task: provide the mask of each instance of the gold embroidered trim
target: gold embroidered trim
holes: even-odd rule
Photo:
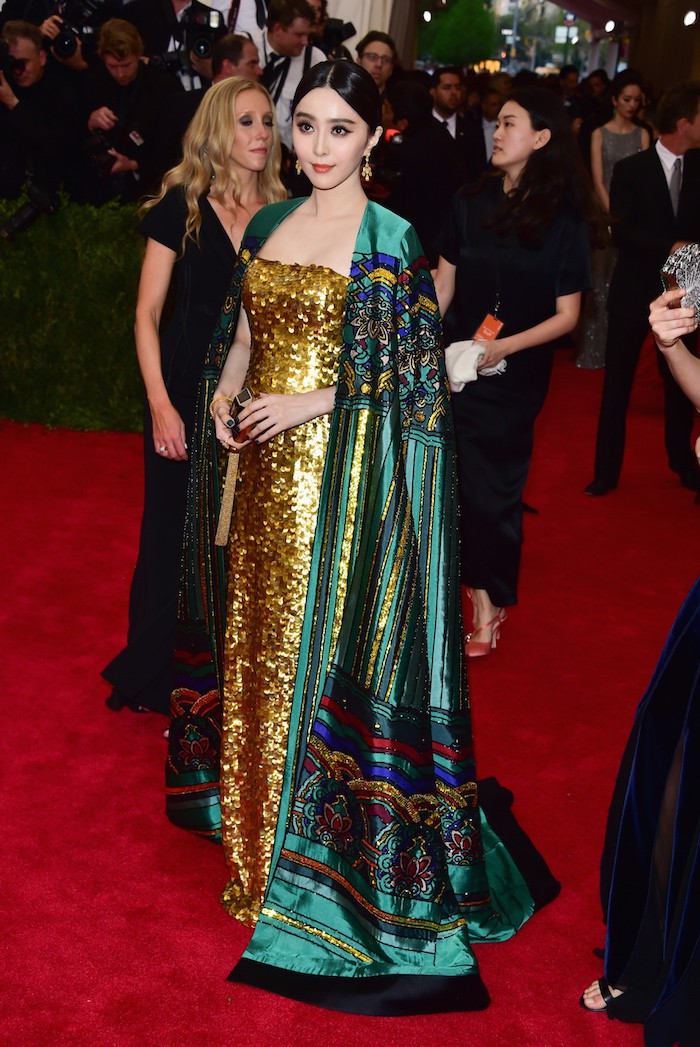
[[[366,963],[372,962],[370,957],[362,953],[358,950],[332,935],[317,928],[286,916],[268,907],[262,907],[261,914],[271,919],[275,919],[279,921],[304,931],[309,934],[321,938],[331,944],[349,953],[359,960]]]

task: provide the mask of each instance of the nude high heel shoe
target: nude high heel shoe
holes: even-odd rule
[[[482,626],[468,634],[465,638],[465,652],[468,657],[480,657],[488,654],[495,649],[500,638],[501,625],[507,620],[507,614],[504,608],[500,608],[494,617]],[[482,633],[486,633],[489,628],[491,629],[490,639],[479,640],[474,638]]]

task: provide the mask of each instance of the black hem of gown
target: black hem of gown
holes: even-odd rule
[[[295,972],[244,958],[240,960],[229,976],[227,980],[272,992],[277,995],[330,1010],[363,1015],[392,1017],[480,1010],[486,1009],[491,1000],[479,973],[452,977],[437,975],[382,975],[358,978],[309,974]]]
[[[226,979],[285,997],[335,1011],[373,1016],[402,1016],[483,1010],[490,1004],[490,995],[479,973],[456,976],[428,975],[382,975],[367,977],[335,977],[295,972],[242,957]],[[535,912],[558,896],[561,886],[530,839],[518,824],[511,810],[514,795],[491,776],[478,782],[479,802],[491,827],[505,846],[524,879],[533,898]]]
[[[504,845],[526,883],[528,889],[533,899],[535,912],[554,900],[561,892],[561,883],[553,875],[544,858],[518,823],[511,809],[515,795],[494,777],[478,780],[478,797],[480,805],[490,826]]]

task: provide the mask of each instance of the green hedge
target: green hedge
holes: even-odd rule
[[[143,392],[134,349],[133,318],[142,252],[136,207],[111,204],[98,208],[74,204],[64,198],[56,214],[39,216],[33,225],[10,242],[0,237],[0,417],[84,429],[140,430]],[[24,201],[0,201],[1,225]]]

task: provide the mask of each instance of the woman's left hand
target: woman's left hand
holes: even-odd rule
[[[260,443],[265,442],[282,432],[300,425],[333,409],[335,388],[294,394],[259,394],[254,401],[239,412],[236,418],[236,429],[232,431],[235,440],[237,431],[248,430],[246,439]]]
[[[485,368],[495,367],[502,360],[510,354],[508,339],[503,339],[491,340],[477,343],[483,355],[477,365],[477,371],[481,371]]]

